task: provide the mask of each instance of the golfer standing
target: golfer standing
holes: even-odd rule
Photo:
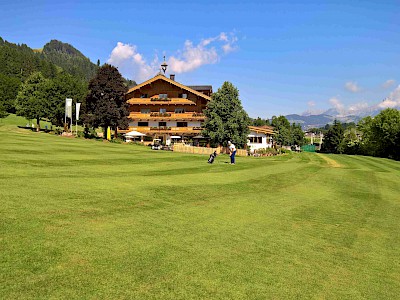
[[[236,149],[235,145],[229,141],[228,140],[228,144],[230,155],[231,164],[235,164],[235,161]]]

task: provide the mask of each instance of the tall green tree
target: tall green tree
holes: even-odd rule
[[[290,133],[290,123],[287,119],[287,118],[283,116],[278,116],[280,117],[273,116],[272,119],[271,124],[275,129],[276,133],[274,137],[275,142],[279,145],[283,146],[284,145],[291,145],[292,141]]]
[[[36,72],[29,76],[23,85],[18,93],[16,100],[16,109],[17,115],[22,116],[28,119],[32,119],[36,120],[37,126],[37,131],[40,131],[40,119],[46,117],[47,109],[47,100],[46,95],[47,81],[40,72]]]
[[[203,135],[209,137],[212,145],[215,146],[221,144],[226,145],[227,141],[232,141],[238,147],[243,148],[247,143],[247,137],[249,133],[248,127],[250,123],[250,119],[242,106],[239,96],[239,91],[231,82],[224,82],[223,84],[216,93],[212,94],[212,99],[209,103],[207,108],[204,113],[206,117],[204,125]]]
[[[382,111],[373,118],[369,117],[365,118],[360,122],[358,127],[363,133],[362,140],[363,148],[368,154],[381,157],[385,157],[400,160],[400,110],[388,108]]]
[[[305,135],[301,127],[301,125],[293,123],[290,128],[290,139],[292,144],[290,145],[295,145],[300,146],[304,145],[305,139]]]
[[[83,119],[86,124],[91,127],[102,127],[104,130],[104,138],[106,135],[106,131],[108,126],[114,128],[115,134],[114,136],[117,137],[117,132],[118,128],[125,129],[128,125],[128,120],[127,116],[129,115],[128,106],[124,97],[127,90],[124,80],[118,70],[110,65],[106,64],[99,68],[96,75],[89,83],[89,91],[83,106]]]
[[[72,98],[74,103],[80,102],[82,103],[84,101],[87,94],[87,86],[85,82],[67,73],[64,72],[59,74],[52,80],[48,80],[46,88],[46,92],[47,104],[46,113],[47,117],[54,125],[58,126],[62,126],[64,121],[65,109],[65,98]]]
[[[323,142],[321,150],[322,152],[331,153],[343,153],[344,151],[344,131],[342,125],[339,121],[335,120],[334,121],[333,126],[330,127],[327,132],[324,136]]]

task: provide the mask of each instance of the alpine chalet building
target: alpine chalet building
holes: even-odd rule
[[[159,74],[154,77],[132,88],[126,93],[125,98],[129,106],[129,131],[137,131],[153,138],[160,138],[164,143],[168,144],[173,140],[192,138],[201,134],[202,129],[202,125],[205,119],[203,112],[207,107],[207,103],[211,100],[212,86],[186,86],[174,80],[174,74],[167,78],[164,74]]]

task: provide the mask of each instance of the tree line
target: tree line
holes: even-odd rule
[[[344,128],[343,124],[336,120],[327,130],[324,136],[321,152],[330,153],[334,153],[355,154],[373,156],[400,160],[400,110],[388,108],[382,111],[374,117],[368,116],[359,121],[357,125]]]

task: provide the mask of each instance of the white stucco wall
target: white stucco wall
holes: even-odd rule
[[[248,136],[249,138],[252,137],[260,137],[262,138],[262,142],[260,143],[251,143],[249,139],[247,144],[250,149],[251,150],[255,150],[265,148],[271,148],[272,146],[272,144],[269,137],[265,134],[261,133],[257,133],[253,131],[252,130]]]

